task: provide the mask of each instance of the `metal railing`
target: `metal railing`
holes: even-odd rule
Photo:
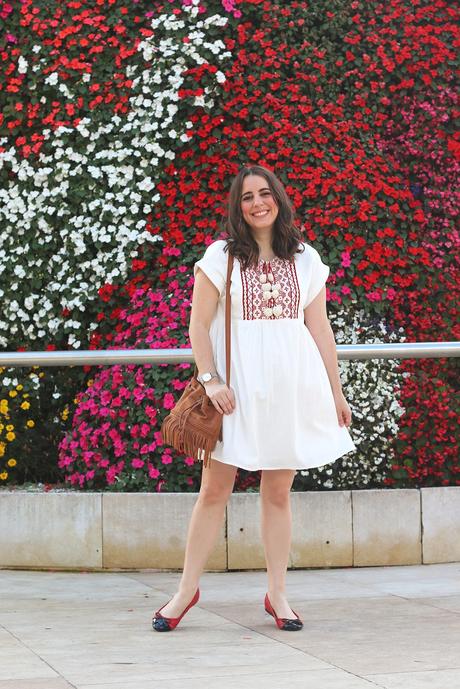
[[[106,365],[123,364],[168,364],[191,363],[195,362],[191,348],[180,348],[178,349],[132,349],[57,351],[37,352],[6,352],[0,353],[0,367],[59,366]],[[443,342],[377,343],[371,344],[337,345],[337,356],[339,360],[394,359],[460,357],[460,342],[454,341]]]

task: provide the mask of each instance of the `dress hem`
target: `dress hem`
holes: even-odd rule
[[[342,451],[336,456],[323,462],[312,465],[305,465],[293,467],[284,465],[277,467],[271,466],[263,467],[263,466],[255,468],[241,465],[225,459],[212,456],[210,458],[223,464],[234,466],[239,469],[242,469],[246,471],[277,470],[285,469],[299,471],[319,468],[336,461],[349,452],[356,451],[356,446],[345,451]]]

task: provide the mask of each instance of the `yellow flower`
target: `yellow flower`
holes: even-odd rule
[[[40,378],[44,377],[45,373],[44,372],[40,372],[39,375]]]
[[[8,460],[7,464],[9,467],[13,467],[16,466],[17,462],[16,459],[12,458]]]
[[[15,397],[17,396],[17,392],[14,390],[10,390],[9,393],[10,397],[14,398]]]
[[[19,406],[24,410],[28,410],[30,407],[30,403],[26,401],[25,401]]]
[[[5,470],[4,472],[0,473],[0,480],[6,480],[8,478],[8,474]]]
[[[3,457],[5,453],[6,444],[2,442],[0,442],[0,457]]]
[[[14,425],[10,424],[9,423],[6,427],[6,431],[13,431],[14,429]]]
[[[24,393],[23,396],[24,399],[26,399],[31,395],[28,393]]]
[[[8,432],[5,437],[10,442],[12,442],[16,437],[15,433],[11,432]]]
[[[27,420],[26,425],[30,428],[34,427],[35,426],[35,422],[32,420]]]
[[[21,384],[20,384],[16,386],[16,390],[21,390],[23,389],[23,385]]]

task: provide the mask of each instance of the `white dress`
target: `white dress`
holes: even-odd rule
[[[222,440],[218,442],[211,455],[216,460],[248,470],[273,469],[307,469],[330,463],[346,453],[356,449],[346,426],[339,425],[332,391],[326,369],[317,345],[305,324],[303,311],[319,292],[327,280],[329,270],[314,247],[304,243],[305,252],[296,254],[294,264],[277,257],[268,264],[260,260],[256,271],[253,267],[243,272],[239,259],[234,259],[231,287],[232,316],[231,335],[231,371],[230,386],[235,392],[236,408],[231,414],[223,414]],[[228,252],[224,252],[225,240],[217,240],[208,246],[202,258],[194,264],[194,275],[200,267],[218,290],[220,295],[217,310],[210,327],[210,335],[217,372],[225,381],[225,294]],[[259,274],[271,271],[280,288],[277,302],[283,309],[282,316],[266,315],[263,310],[266,303],[262,301],[263,289]]]

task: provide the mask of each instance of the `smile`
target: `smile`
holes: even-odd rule
[[[262,211],[254,213],[252,214],[256,217],[261,217],[267,214],[268,214],[269,211],[267,210],[263,211]]]

